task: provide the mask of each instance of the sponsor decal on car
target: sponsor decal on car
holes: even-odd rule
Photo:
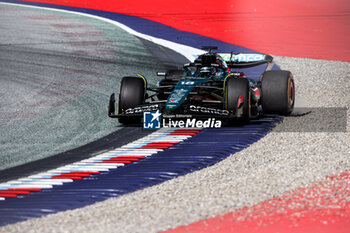
[[[125,114],[135,114],[145,112],[151,112],[156,111],[160,108],[159,107],[156,103],[155,105],[139,106],[141,107],[130,108],[126,110],[125,109]]]
[[[193,85],[196,83],[194,81],[190,81],[186,80],[187,81],[181,81],[181,84],[184,85]]]
[[[243,54],[234,54],[233,53],[232,58],[230,53],[219,53],[219,54],[225,61],[240,62],[248,62],[261,61],[265,60],[266,55],[262,54],[247,54],[249,53]]]
[[[263,61],[265,59],[265,55],[261,54],[240,54],[232,56],[231,61],[238,62],[246,62]]]
[[[229,115],[229,111],[227,110],[221,109],[209,108],[201,106],[198,106],[190,105],[189,110],[193,112],[208,114],[219,115],[223,116],[227,116]]]
[[[187,92],[187,90],[181,89],[175,89],[171,95],[170,99],[169,99],[171,103],[178,103],[181,99]]]

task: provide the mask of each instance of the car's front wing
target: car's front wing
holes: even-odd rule
[[[215,107],[211,106],[207,106],[203,103],[199,104],[184,104],[179,108],[174,110],[165,108],[165,103],[148,103],[132,108],[126,109],[121,112],[117,114],[111,114],[110,117],[118,118],[121,117],[143,117],[143,112],[154,112],[159,111],[162,115],[163,118],[175,118],[179,119],[188,118],[197,118],[201,119],[206,118],[210,118],[225,119],[236,118],[236,116],[231,112],[222,108],[219,108],[220,106]]]

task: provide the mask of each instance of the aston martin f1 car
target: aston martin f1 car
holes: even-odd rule
[[[265,54],[237,53],[216,53],[217,47],[207,46],[201,48],[207,51],[192,62],[184,65],[182,70],[170,70],[166,72],[158,72],[157,76],[163,76],[157,85],[149,85],[145,77],[141,75],[122,77],[117,105],[114,92],[110,97],[108,109],[108,117],[118,118],[120,123],[127,124],[138,122],[142,119],[144,112],[153,112],[158,111],[164,116],[206,118],[213,117],[230,121],[240,120],[247,121],[265,114],[274,114],[287,115],[293,111],[295,98],[295,87],[292,72],[281,70],[272,70],[273,64],[273,57]],[[262,65],[266,65],[263,72],[257,80],[250,79],[239,69],[253,67]]]

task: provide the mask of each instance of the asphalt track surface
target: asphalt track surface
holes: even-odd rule
[[[120,129],[117,124],[117,120],[106,117],[107,105],[110,93],[119,91],[120,77],[135,74],[135,67],[138,67],[137,71],[150,78],[151,83],[156,71],[165,70],[165,64],[159,63],[155,57],[144,45],[142,41],[109,24],[96,20],[70,14],[58,13],[2,5],[0,9],[1,24],[0,53],[0,75],[1,79],[0,118],[0,170],[50,157],[56,154],[60,157],[56,162],[60,163],[64,161],[64,152],[92,142]],[[122,144],[137,137],[136,132],[140,132],[140,128],[131,130],[122,137],[111,136],[115,141]],[[7,179],[4,172],[0,179]],[[162,58],[167,55],[163,48]],[[17,167],[14,172],[24,170]],[[42,164],[49,163],[45,159]]]
[[[349,140],[348,132],[338,133],[306,134],[302,135],[298,133],[292,134],[288,133],[282,136],[278,133],[269,137],[249,150],[236,155],[227,161],[229,167],[224,167],[219,164],[213,170],[208,169],[186,177],[115,200],[100,204],[96,207],[105,211],[101,214],[96,212],[91,215],[81,215],[78,210],[63,214],[83,218],[84,226],[79,226],[81,230],[87,231],[89,226],[90,228],[106,225],[99,229],[112,231],[116,229],[116,224],[125,231],[139,231],[146,232],[164,230],[210,216],[258,202],[291,189],[315,180],[326,175],[346,170],[350,166],[347,155]],[[303,90],[299,90],[298,95],[305,100],[304,104],[314,107],[348,107],[349,103],[346,97],[348,92],[348,76],[349,64],[336,62],[330,63],[315,60],[280,58],[280,62],[293,71],[299,79],[298,86],[303,87]],[[241,182],[237,182],[238,193],[230,193],[234,187],[215,185],[209,181],[212,177],[215,183],[224,182],[226,169],[231,169],[234,163],[237,169],[237,177],[242,177]],[[60,220],[55,219],[55,216],[49,216],[44,220],[51,226],[50,230],[59,229],[69,231],[69,227],[74,224],[64,217]],[[129,213],[126,217],[115,216],[118,221],[113,223],[106,221],[102,217],[116,215],[106,207],[112,203],[114,207],[122,207],[124,213]],[[42,221],[38,219],[27,223],[19,224],[18,227],[30,227],[37,223],[35,231],[45,231],[44,225],[40,227]],[[272,151],[277,155],[271,157],[271,148],[269,144],[269,140],[281,143],[286,147],[281,146],[280,150]],[[142,218],[133,219],[132,215],[137,216],[136,212],[131,212],[132,204],[136,204],[144,214]],[[167,202],[166,200],[174,200],[174,213],[158,204]],[[262,161],[254,160],[256,151],[260,147],[267,148],[258,155],[266,155]],[[278,174],[282,176],[281,180],[268,184],[264,183],[264,179],[270,179]],[[326,91],[323,86],[312,86],[320,78],[323,84],[328,84]],[[290,154],[288,146],[300,148],[296,153]],[[314,145],[310,148],[305,147],[304,141],[312,140]],[[336,76],[340,78],[336,81],[329,77],[335,76],[328,70],[337,70]],[[297,156],[305,163],[304,167],[292,157]],[[262,167],[258,172],[252,172],[260,166],[266,166],[270,168],[265,171]],[[194,186],[203,187],[198,190],[191,192],[186,186],[192,189]],[[248,188],[253,186],[258,191],[256,196],[252,196],[253,190]],[[14,231],[19,228],[10,226],[3,230]],[[289,140],[292,135],[296,140],[292,146]],[[224,200],[220,199],[215,193],[225,196]],[[338,92],[330,96],[324,93],[331,93],[335,90]],[[164,194],[158,193],[163,189],[168,191]],[[247,194],[251,198],[245,199],[243,194]],[[307,71],[310,66],[318,68]],[[278,168],[282,168],[283,173],[278,173]],[[309,174],[310,166],[313,166],[313,171]],[[181,218],[180,211],[187,219]],[[254,174],[262,176],[259,180]],[[294,173],[298,168],[299,176]],[[207,192],[213,196],[203,195]],[[307,93],[313,89],[312,95]],[[60,226],[53,224],[58,221]],[[238,169],[240,164],[243,170]],[[277,168],[271,171],[272,166]],[[258,186],[261,181],[263,186]],[[162,212],[162,217],[157,216]],[[314,148],[320,148],[316,152]],[[287,161],[282,157],[288,157]],[[163,211],[169,211],[168,215]],[[97,221],[95,217],[101,217]],[[155,193],[160,196],[154,197]],[[233,179],[231,175],[229,181]]]

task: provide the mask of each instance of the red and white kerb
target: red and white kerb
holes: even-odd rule
[[[6,182],[0,184],[0,200],[4,200],[7,198],[13,198],[22,195],[30,194],[32,192],[37,192],[43,189],[50,189],[57,185],[61,185],[79,180],[89,177],[93,175],[97,175],[101,172],[106,172],[112,169],[116,169],[119,167],[139,161],[178,144],[201,131],[203,129],[185,129],[163,128],[147,136],[120,147],[107,152],[102,153],[96,156],[70,164],[23,178]]]

